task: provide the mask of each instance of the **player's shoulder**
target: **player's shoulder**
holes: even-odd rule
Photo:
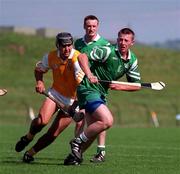
[[[74,43],[74,45],[77,45],[83,42],[83,38],[77,38]]]
[[[137,56],[136,55],[133,51],[129,50],[131,58],[131,60],[135,61],[136,59],[137,61]]]
[[[136,64],[137,65],[138,64],[138,60],[134,52],[130,50],[129,49],[130,55],[130,63],[131,65],[135,65]]]
[[[48,54],[53,54],[57,53],[57,49],[53,49],[49,51]]]
[[[102,40],[106,42],[110,42],[108,40],[101,36],[100,36],[99,40]]]
[[[71,59],[72,62],[76,62],[78,57],[81,53],[77,50],[73,48],[72,51],[73,53]]]
[[[73,55],[74,54],[80,54],[80,51],[75,48],[72,48]]]
[[[79,50],[83,49],[81,48],[84,47],[84,43],[85,45],[84,40],[83,38],[79,38],[75,40],[74,44],[74,48],[78,50]]]
[[[108,41],[108,40],[101,36],[98,41],[101,45],[103,45],[108,46],[112,44]]]
[[[79,38],[78,37],[75,41],[75,42],[79,42],[83,40],[83,37]]]
[[[47,53],[46,53],[45,57],[46,56],[50,59],[55,58],[53,57],[57,57],[57,53],[58,55],[57,50],[58,49],[54,49],[52,50]]]

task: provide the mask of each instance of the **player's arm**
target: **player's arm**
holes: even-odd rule
[[[43,79],[43,74],[47,72],[49,68],[48,65],[48,55],[45,55],[42,60],[42,61],[37,62],[36,65],[34,72],[36,83],[36,87],[35,85],[36,92],[37,92],[41,93],[45,91],[45,85]]]
[[[127,73],[126,72],[126,77],[128,82],[133,82],[140,83],[141,79],[140,73],[138,67],[138,62],[136,58],[130,67]]]
[[[126,74],[127,81],[130,82],[140,83],[140,74],[138,68],[138,63],[136,58],[135,60],[131,66]],[[125,84],[121,85],[123,84],[111,84],[109,85],[110,89],[115,90],[130,91],[136,91],[141,89],[141,86],[134,86]]]
[[[85,54],[80,54],[78,57],[78,61],[81,68],[91,83],[98,83],[98,80],[96,76],[94,76],[90,69],[87,55]]]
[[[91,83],[98,83],[98,78],[95,76],[93,74],[90,69],[89,65],[89,61],[88,60],[99,62],[105,62],[108,58],[111,52],[111,51],[110,47],[104,46],[97,46],[95,47],[94,47],[88,56],[88,58],[86,54],[84,54],[80,55],[78,59],[80,65],[85,74]]]
[[[74,62],[74,71],[75,77],[77,84],[81,84],[80,83],[83,79],[85,74],[84,73],[79,64],[78,60],[76,59]]]
[[[113,90],[130,91],[128,92],[140,90],[141,88],[141,86],[134,86],[128,85],[122,84],[124,85],[120,84],[109,84],[110,89]]]

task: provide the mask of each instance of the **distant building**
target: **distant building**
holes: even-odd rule
[[[14,28],[13,26],[0,26],[0,32],[13,32]]]
[[[28,27],[14,27],[14,32],[19,33],[20,33],[28,35],[36,35],[36,29]]]
[[[56,29],[42,28],[40,28],[36,30],[37,35],[50,38],[53,37],[54,37],[60,32],[62,32],[62,30]]]
[[[58,33],[64,31],[59,29],[43,28],[36,29],[29,27],[25,27],[9,26],[0,26],[0,32],[11,32],[20,33],[28,35],[38,35],[43,37],[54,38]]]

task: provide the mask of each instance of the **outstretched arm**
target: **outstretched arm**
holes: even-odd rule
[[[134,91],[139,90],[143,88],[151,89],[156,90],[160,90],[164,89],[165,85],[166,84],[161,81],[157,82],[146,83],[148,82],[144,83],[133,83],[129,82],[115,81],[99,80],[99,82],[104,83],[108,83],[111,89],[117,90],[130,91]]]
[[[129,91],[131,92],[132,91],[136,91],[141,89],[141,86],[136,86],[126,85],[122,84],[124,85],[120,84],[111,84],[109,85],[110,89],[115,90]]]

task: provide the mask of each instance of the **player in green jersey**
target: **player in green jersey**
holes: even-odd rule
[[[128,28],[124,28],[118,32],[117,44],[113,46],[108,47],[104,46],[100,47],[95,47],[88,55],[88,57],[79,57],[79,62],[81,67],[85,74],[83,81],[80,84],[77,89],[77,93],[80,109],[84,108],[86,113],[87,128],[77,137],[70,141],[71,148],[71,152],[64,161],[64,165],[73,165],[80,164],[83,160],[82,155],[85,150],[90,146],[99,133],[110,128],[113,124],[113,116],[110,110],[106,105],[106,97],[109,89],[131,91],[135,91],[140,89],[140,87],[125,87],[119,84],[113,84],[101,83],[97,80],[106,80],[110,81],[113,80],[117,80],[125,74],[128,82],[140,82],[140,74],[138,68],[137,59],[133,52],[129,49],[134,43],[134,32]]]
[[[98,34],[99,20],[96,16],[92,15],[89,15],[84,18],[84,27],[85,33],[84,37],[77,39],[74,45],[76,49],[83,53],[89,54],[95,46],[109,46],[110,44],[110,42],[105,39]],[[97,148],[97,152],[94,156],[90,161],[93,162],[104,162],[105,160],[105,147],[106,131],[102,131],[97,138],[97,144],[98,142]],[[85,120],[82,121],[77,123],[76,122],[75,135],[77,135],[80,133],[78,132],[82,132],[85,122]]]
[[[84,27],[85,33],[84,37],[81,38],[76,40],[74,45],[76,49],[82,52],[83,53],[89,53],[92,49],[93,47],[98,46],[106,46],[110,45],[110,42],[105,39],[98,34],[99,20],[96,16],[92,15],[91,15],[84,17]]]

